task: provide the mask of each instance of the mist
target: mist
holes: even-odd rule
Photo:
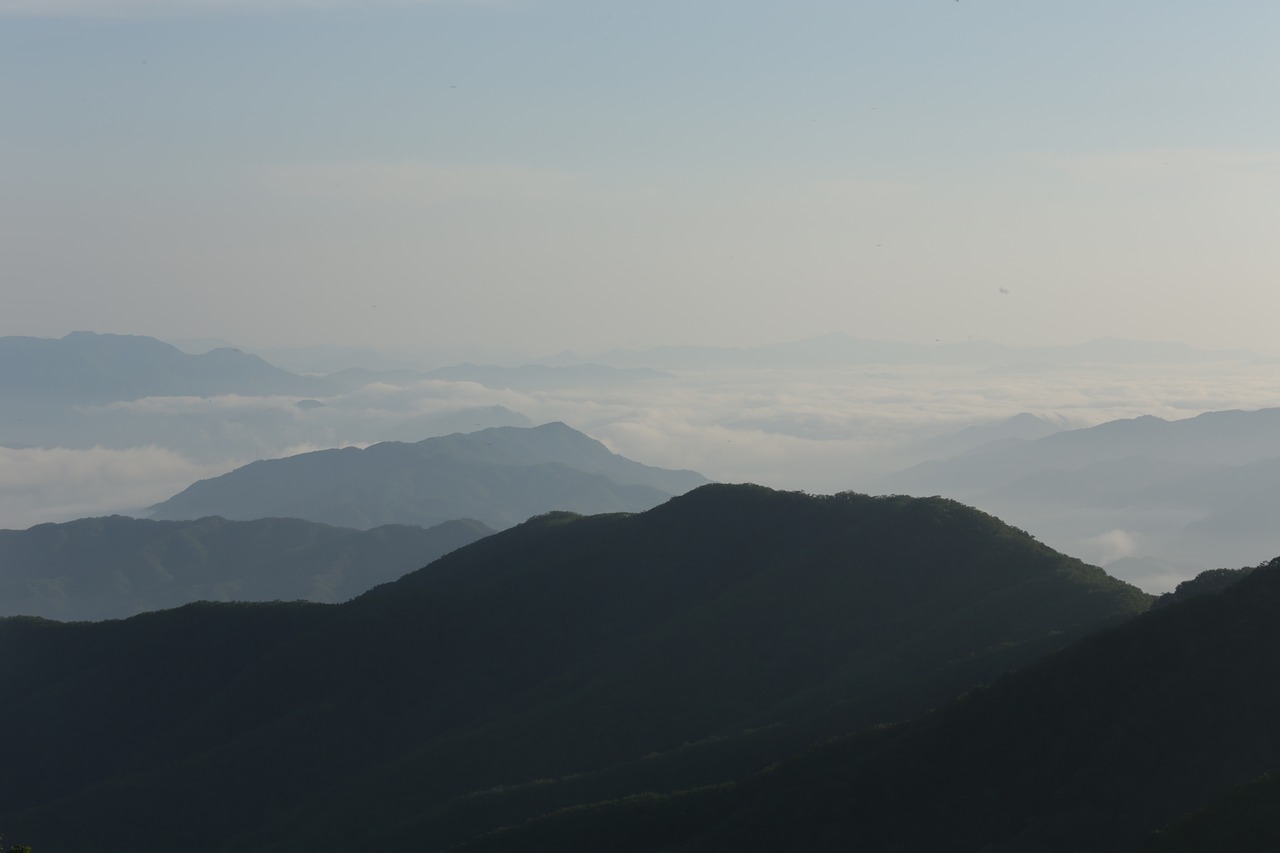
[[[998,358],[973,357],[968,364],[931,363],[929,350],[913,349],[884,362],[846,363],[829,353],[830,340],[761,351],[709,350],[600,353],[587,359],[563,354],[564,367],[408,367],[311,375],[330,392],[316,397],[279,394],[158,395],[87,404],[46,395],[38,406],[7,405],[2,422],[8,447],[0,448],[0,527],[13,528],[104,513],[137,514],[194,482],[260,459],[387,441],[413,442],[448,433],[561,421],[599,440],[616,453],[651,465],[697,471],[718,482],[747,482],[814,493],[848,491],[944,494],[988,510],[1065,552],[1108,567],[1149,589],[1163,589],[1203,568],[1262,561],[1280,542],[1253,530],[1247,536],[1189,535],[1187,525],[1204,524],[1223,507],[1197,504],[1165,505],[1151,497],[1113,498],[1125,483],[1066,488],[1058,462],[1035,463],[1000,480],[998,465],[931,480],[928,465],[1007,445],[1031,445],[1052,434],[1146,415],[1174,422],[1207,412],[1280,406],[1280,390],[1269,358],[1201,353],[1194,360],[1054,363],[1042,357],[1062,353],[995,350]],[[1214,471],[1232,460],[1207,457],[1201,468],[1167,466],[1194,461],[1183,448],[1181,458],[1135,468],[1132,489]],[[1094,472],[1122,470],[1102,450]],[[1266,443],[1245,453],[1249,461],[1266,458]],[[646,359],[662,369],[637,369]],[[1150,344],[1146,352],[1172,352]]]

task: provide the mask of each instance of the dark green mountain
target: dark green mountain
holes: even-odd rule
[[[1148,838],[1150,851],[1272,850],[1280,830],[1275,780],[1260,775],[1280,765],[1280,563],[1279,558],[1216,592],[1205,591],[1093,637],[974,693],[954,705],[909,723],[878,729],[833,743],[736,786],[580,808],[484,840],[469,850],[760,851],[1043,851],[1137,851]],[[1174,827],[1151,839],[1152,831],[1172,823]]]
[[[1142,853],[1199,853],[1203,851],[1230,851],[1234,853],[1273,853],[1280,848],[1280,774],[1268,773],[1250,782],[1236,787],[1209,805],[1178,821],[1175,825],[1154,835],[1142,849]]]
[[[191,355],[151,337],[76,332],[59,339],[11,336],[0,338],[0,397],[41,401],[54,400],[89,403],[131,400],[151,396],[206,396],[219,394],[323,396],[340,392],[340,386],[320,379],[295,375],[235,349],[218,349],[202,355]]]
[[[230,521],[212,516],[194,521],[154,521],[115,516],[39,525],[23,531],[0,530],[0,616],[26,615],[68,620],[119,618],[200,600],[230,601],[305,600],[337,603],[400,576],[493,532],[478,522],[463,519],[428,529],[401,525],[383,526],[366,532],[292,519]]]
[[[432,526],[455,518],[473,518],[502,529],[552,509],[582,512],[640,511],[708,481],[692,471],[671,471],[640,464],[612,453],[599,442],[558,422],[533,428],[502,427],[429,439],[412,444],[387,442],[360,449],[327,450],[256,462],[215,478],[199,482],[152,509],[157,519],[182,519],[215,515],[231,518],[293,517],[361,529],[392,523]]]
[[[116,850],[123,837],[140,849],[203,851],[436,850],[572,803],[740,779],[831,734],[918,715],[966,690],[1147,608],[1149,597],[974,510],[940,499],[805,496],[748,486],[706,486],[638,516],[549,514],[475,543],[343,605],[194,605],[117,622],[66,625],[26,619],[0,621],[0,755],[0,827],[43,850]]]
[[[1089,471],[1098,491],[1134,490],[1150,481],[1159,487],[1170,481],[1203,473],[1207,466],[1245,465],[1280,455],[1280,407],[1253,411],[1217,411],[1173,422],[1149,415],[1112,421],[1088,428],[1062,431],[1035,440],[1006,441],[950,458],[926,462],[886,479],[895,487],[916,491],[939,489],[952,493],[975,495],[1011,484],[1041,472]],[[1146,465],[1128,470],[1118,482],[1108,482],[1113,470],[1106,464]],[[1025,500],[1029,495],[1025,490],[1013,494]]]

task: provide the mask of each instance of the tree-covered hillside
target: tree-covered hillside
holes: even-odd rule
[[[494,532],[481,523],[469,520],[450,521],[429,529],[394,524],[362,532],[283,517],[240,522],[213,517],[190,521],[156,521],[115,516],[36,526],[26,530],[0,530],[0,615],[26,615],[65,620],[120,618],[200,600],[231,601],[305,600],[338,603],[420,567],[453,550]]]

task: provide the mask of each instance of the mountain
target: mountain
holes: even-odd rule
[[[1148,850],[1272,850],[1265,840],[1280,837],[1275,780],[1264,775],[1280,765],[1280,564],[1279,558],[1216,592],[1206,592],[1151,612],[1108,632],[1102,632],[914,721],[880,728],[835,741],[739,784],[666,797],[649,796],[568,811],[463,848],[470,851],[523,850],[701,851],[854,850],[876,853],[924,850],[1007,853],[1015,851],[1133,853],[1149,838]]]
[[[178,519],[217,515],[229,518],[292,517],[361,529],[392,523],[431,526],[455,518],[474,518],[496,528],[508,527],[533,515],[553,510],[592,512],[641,511],[708,481],[699,474],[648,467],[610,452],[602,444],[559,422],[532,428],[501,427],[428,439],[412,444],[385,442],[364,449],[344,448],[256,462],[215,478],[204,480],[152,508],[154,519]]]
[[[235,349],[217,349],[202,355],[191,355],[151,337],[74,332],[58,340],[27,337],[0,337],[0,397],[40,401],[63,400],[80,403],[104,403],[152,396],[273,395],[324,396],[338,392],[338,386],[320,379],[294,375]]]
[[[1045,437],[1069,428],[1061,419],[1053,419],[1024,412],[999,421],[972,425],[956,431],[922,440],[909,445],[903,452],[904,456],[916,458],[943,458],[970,452],[978,448],[1013,439],[1029,441]]]
[[[1128,458],[1160,459],[1171,464],[1209,466],[1239,465],[1280,456],[1280,407],[1253,411],[1230,411],[1210,412],[1182,420],[1170,421],[1149,415],[1107,422],[1094,427],[1058,432],[1036,440],[1007,442],[948,459],[923,463],[890,478],[893,486],[917,492],[936,489],[969,495],[1004,485],[1044,470],[1077,470],[1090,465]]]
[[[70,621],[120,618],[200,600],[237,601],[296,600],[339,602],[396,578],[493,532],[477,521],[453,521],[428,529],[406,526],[385,526],[362,532],[293,519],[278,518],[237,522],[214,517],[191,521],[151,521],[117,516],[39,525],[23,531],[0,530],[0,615],[29,615]]]
[[[198,604],[113,622],[60,624],[31,619],[0,620],[0,744],[7,772],[0,777],[0,827],[40,850],[115,851],[123,838],[138,849],[202,851],[437,850],[572,803],[645,791],[669,791],[741,778],[832,734],[913,716],[1148,607],[1150,598],[976,510],[942,499],[817,496],[712,484],[638,515],[549,514],[484,539],[345,604]]]
[[[1112,421],[1091,428],[1062,431],[1034,440],[1007,440],[928,462],[880,479],[878,489],[913,494],[943,494],[968,501],[1030,530],[1054,546],[1095,559],[1123,577],[1155,590],[1215,566],[1255,563],[1280,550],[1273,509],[1280,497],[1280,407],[1250,411],[1220,411],[1172,421],[1150,416]],[[1141,570],[1132,558],[1147,560],[1154,569],[1145,574],[1121,574]]]

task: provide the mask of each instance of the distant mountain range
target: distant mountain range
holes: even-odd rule
[[[203,396],[225,394],[324,396],[338,392],[340,387],[319,378],[299,376],[277,368],[259,358],[233,349],[217,349],[202,355],[190,355],[170,345],[149,337],[74,332],[58,340],[29,337],[0,337],[0,396],[36,400],[68,400],[81,403],[101,403],[132,400],[150,396]]]
[[[1280,504],[1280,408],[1251,411],[1220,411],[1174,421],[1149,416],[1113,421],[1085,429],[1065,430],[1032,440],[1008,439],[921,464],[880,480],[879,489],[910,494],[943,494],[968,501],[1048,537],[1058,547],[1078,553],[1086,539],[1099,536],[1130,544],[1132,553],[1115,553],[1117,572],[1123,568],[1120,559],[1143,557],[1160,561],[1147,568],[1167,574],[1162,583],[1187,574],[1186,562],[1201,569],[1257,562],[1280,550],[1280,531],[1275,510]]]
[[[198,600],[233,601],[307,600],[321,602],[343,602],[381,583],[389,582],[493,531],[476,521],[451,521],[430,529],[395,525],[360,531],[283,518],[243,521],[208,518],[192,521],[150,521],[117,516],[39,525],[23,531],[0,530],[0,616],[24,615],[66,620],[90,620],[127,617],[145,611],[174,607]]]
[[[475,518],[495,528],[506,528],[539,513],[555,510],[595,513],[644,510],[709,481],[695,472],[666,470],[637,463],[608,451],[601,443],[559,422],[532,428],[502,427],[429,439],[412,444],[388,442],[361,449],[328,450],[256,462],[215,478],[202,481],[150,509],[155,519],[187,519],[213,515],[237,519],[293,517],[363,529],[384,524],[412,524],[428,527],[456,518]]]
[[[668,792],[743,778],[830,735],[912,717],[1149,607],[1149,597],[974,510],[944,499],[819,497],[713,484],[636,515],[548,514],[473,544],[345,604],[198,604],[115,622],[62,624],[33,619],[0,619],[0,755],[0,827],[37,850],[108,851],[126,844],[144,850],[437,851],[567,805],[651,791]],[[900,808],[884,797],[912,780],[932,794],[950,777],[914,769],[969,755],[969,773],[1008,765],[1013,752],[980,753],[994,729],[1010,738],[1090,703],[1074,694],[1109,682],[1128,685],[1128,665],[1149,666],[1171,648],[1162,641],[1105,657],[1101,669],[1057,665],[1064,676],[1016,693],[1018,716],[1000,713],[966,739],[904,755],[889,767],[895,785],[870,794],[878,809]],[[986,790],[976,785],[913,801],[950,812]],[[626,850],[648,830],[634,825],[590,849]],[[1012,766],[1002,773],[1020,807],[1033,787]],[[1033,740],[1030,767],[1052,767],[1053,749]],[[767,820],[779,812],[735,795],[732,800]],[[1069,725],[1081,730],[1107,722],[1090,710]],[[898,729],[886,729],[868,742],[894,745]],[[807,799],[825,805],[832,793],[806,787]],[[919,818],[902,831],[915,838],[931,823]],[[1244,730],[1220,724],[1212,730],[1219,740]],[[963,708],[993,706],[979,695]],[[1011,814],[1008,809],[973,809],[975,814]],[[570,849],[557,843],[516,849]],[[1216,708],[1212,689],[1199,700]]]
[[[907,458],[943,459],[1011,440],[1033,441],[1074,427],[1062,418],[1051,418],[1024,412],[1014,416],[996,421],[968,426],[959,430],[912,443],[898,452]]]

